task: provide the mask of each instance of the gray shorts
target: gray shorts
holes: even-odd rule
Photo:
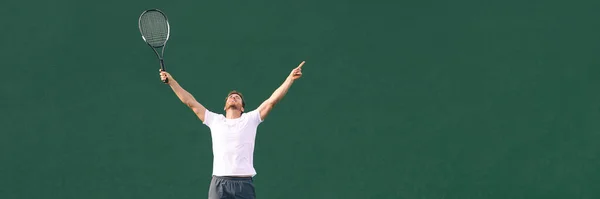
[[[213,176],[210,184],[208,196],[209,199],[255,199],[255,190],[252,177],[231,177],[217,176]]]

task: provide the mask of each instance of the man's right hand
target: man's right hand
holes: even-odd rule
[[[160,73],[161,82],[162,80],[164,83],[165,79],[169,79],[170,80],[172,79],[170,74],[168,72],[164,71],[163,71],[159,69]]]

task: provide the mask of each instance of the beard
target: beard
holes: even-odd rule
[[[241,110],[239,106],[236,104],[226,104],[225,110],[231,109],[236,110]]]

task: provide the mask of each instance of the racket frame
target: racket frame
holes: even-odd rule
[[[149,9],[142,12],[139,17],[138,20],[138,27],[141,34],[142,38],[147,45],[154,51],[160,63],[160,70],[162,71],[166,71],[164,64],[164,52],[166,45],[166,44],[170,37],[170,24],[167,15],[162,11],[158,9],[154,8],[153,9]],[[154,46],[150,44],[144,36],[142,29],[142,25],[141,22],[143,15],[149,12],[159,12],[165,19],[167,27],[167,36],[165,40],[162,44],[158,46]],[[161,52],[159,53],[156,48],[161,48]],[[168,81],[169,80],[165,79],[164,83],[167,83]]]

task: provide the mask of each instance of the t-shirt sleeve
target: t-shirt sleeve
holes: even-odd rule
[[[249,120],[249,122],[254,123],[252,124],[258,125],[264,121],[260,118],[260,111],[258,110],[254,110],[250,112],[248,112]]]
[[[205,109],[204,122],[202,123],[209,127],[211,126],[213,122],[218,116],[219,115],[215,113],[210,111],[207,109]]]

